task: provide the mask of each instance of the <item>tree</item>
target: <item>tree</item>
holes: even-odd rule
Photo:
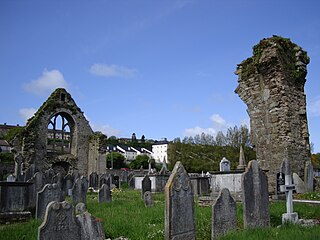
[[[145,141],[145,136],[143,134],[141,138],[141,143],[144,143]]]
[[[111,168],[113,165],[113,169],[119,169],[127,167],[126,163],[125,162],[125,157],[121,154],[117,152],[113,152],[106,155],[107,167],[107,168]]]
[[[119,139],[118,141],[117,137],[113,136],[110,136],[107,141],[108,144],[115,145],[119,144]]]
[[[143,155],[138,155],[129,165],[130,168],[135,169],[140,169],[141,167],[141,166],[145,169],[147,169],[149,164],[149,156],[145,155],[141,154]]]

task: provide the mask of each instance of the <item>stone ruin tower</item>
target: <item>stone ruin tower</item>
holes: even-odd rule
[[[56,173],[61,171],[64,175],[70,171],[75,171],[82,175],[87,175],[94,171],[98,173],[105,172],[105,157],[103,158],[100,150],[99,139],[94,133],[80,108],[76,104],[70,94],[64,88],[59,88],[54,91],[38,110],[33,117],[29,119],[20,137],[20,150],[23,157],[22,171],[31,171],[31,176],[38,171],[44,171],[49,168],[53,168]]]
[[[304,87],[306,80],[307,70],[306,66],[309,62],[309,58],[304,50],[289,40],[278,36],[273,37],[261,40],[258,44],[253,47],[253,56],[245,60],[239,64],[235,73],[238,77],[238,85],[235,91],[248,107],[247,111],[250,117],[251,134],[252,142],[255,148],[257,158],[263,170],[268,170],[269,192],[275,191],[276,174],[280,169],[282,161],[285,159],[289,160],[292,171],[297,173],[300,177],[304,177],[304,168],[305,164],[310,163],[311,154],[310,149],[306,110],[306,97],[304,91]]]

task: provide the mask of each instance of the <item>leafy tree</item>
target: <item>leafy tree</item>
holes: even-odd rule
[[[106,155],[107,167],[107,168],[111,168],[113,164],[113,169],[119,169],[127,167],[126,163],[125,162],[125,157],[121,154],[117,152],[113,152]]]
[[[149,165],[149,156],[142,154],[143,155],[138,155],[129,165],[130,168],[135,169],[140,169],[141,167],[141,166],[145,169],[147,169]]]
[[[117,137],[113,136],[110,136],[107,141],[107,144],[115,145],[119,144],[119,139],[118,141]]]
[[[145,136],[143,134],[141,138],[141,143],[144,143],[145,141]]]

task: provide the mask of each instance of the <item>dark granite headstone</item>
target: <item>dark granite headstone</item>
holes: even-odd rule
[[[229,191],[226,187],[220,191],[218,198],[212,207],[212,239],[215,239],[223,235],[224,235],[230,231],[236,229],[236,204]]]
[[[260,169],[257,160],[253,160],[249,162],[248,166],[242,176],[243,204],[244,227],[249,228],[266,227],[270,226],[269,200],[268,191],[268,183],[266,174]]]
[[[73,204],[75,205],[80,202],[85,203],[86,203],[86,196],[88,188],[88,180],[84,177],[80,177],[82,178],[78,178],[75,182],[72,190],[72,194]]]
[[[76,218],[74,212],[73,206],[67,202],[51,202],[47,207],[45,217],[43,223],[39,226],[38,231],[38,240],[82,240],[84,235],[80,224]]]
[[[90,175],[89,180],[89,187],[91,187],[95,189],[98,189],[99,185],[99,177],[97,173],[96,172],[92,172]]]
[[[45,215],[46,208],[49,203],[53,201],[55,201],[59,202],[64,200],[64,197],[61,190],[57,184],[46,184],[40,192],[38,192],[37,197],[36,214],[36,218],[39,219],[43,220]]]
[[[150,191],[151,193],[151,181],[149,177],[148,176],[147,174],[143,179],[142,181],[141,196],[142,200],[144,198],[144,194],[146,191]]]
[[[196,229],[194,213],[194,196],[189,177],[181,162],[177,162],[167,183],[165,187],[165,239],[168,240],[191,240],[196,239]]]
[[[104,202],[112,202],[112,197],[111,193],[110,188],[107,184],[103,184],[101,188],[99,189],[98,196],[98,201],[99,203]]]

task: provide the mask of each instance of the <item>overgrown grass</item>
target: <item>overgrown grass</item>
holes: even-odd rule
[[[140,191],[126,190],[122,190],[113,192],[113,199],[112,203],[97,204],[97,193],[88,193],[87,200],[87,205],[88,211],[102,222],[105,230],[106,238],[113,239],[122,236],[124,236],[132,240],[149,239],[164,240],[164,193],[158,193],[152,194],[155,202],[154,207],[146,208],[141,198]],[[279,228],[276,226],[281,225],[281,215],[286,211],[285,202],[276,202],[270,204],[271,228],[248,230],[243,230],[242,204],[237,204],[237,231],[230,233],[221,239],[285,239],[320,239],[320,226],[308,227],[304,227],[293,225],[287,225]],[[30,222],[17,224],[5,225],[0,226],[0,239],[21,240],[21,239],[30,240],[37,240],[37,229],[41,222],[32,219]],[[199,207],[196,203],[195,207],[197,231],[197,239],[202,240],[211,239],[211,207]],[[305,218],[320,219],[320,207],[313,205],[298,203],[294,203],[294,211],[298,212],[300,218]]]

